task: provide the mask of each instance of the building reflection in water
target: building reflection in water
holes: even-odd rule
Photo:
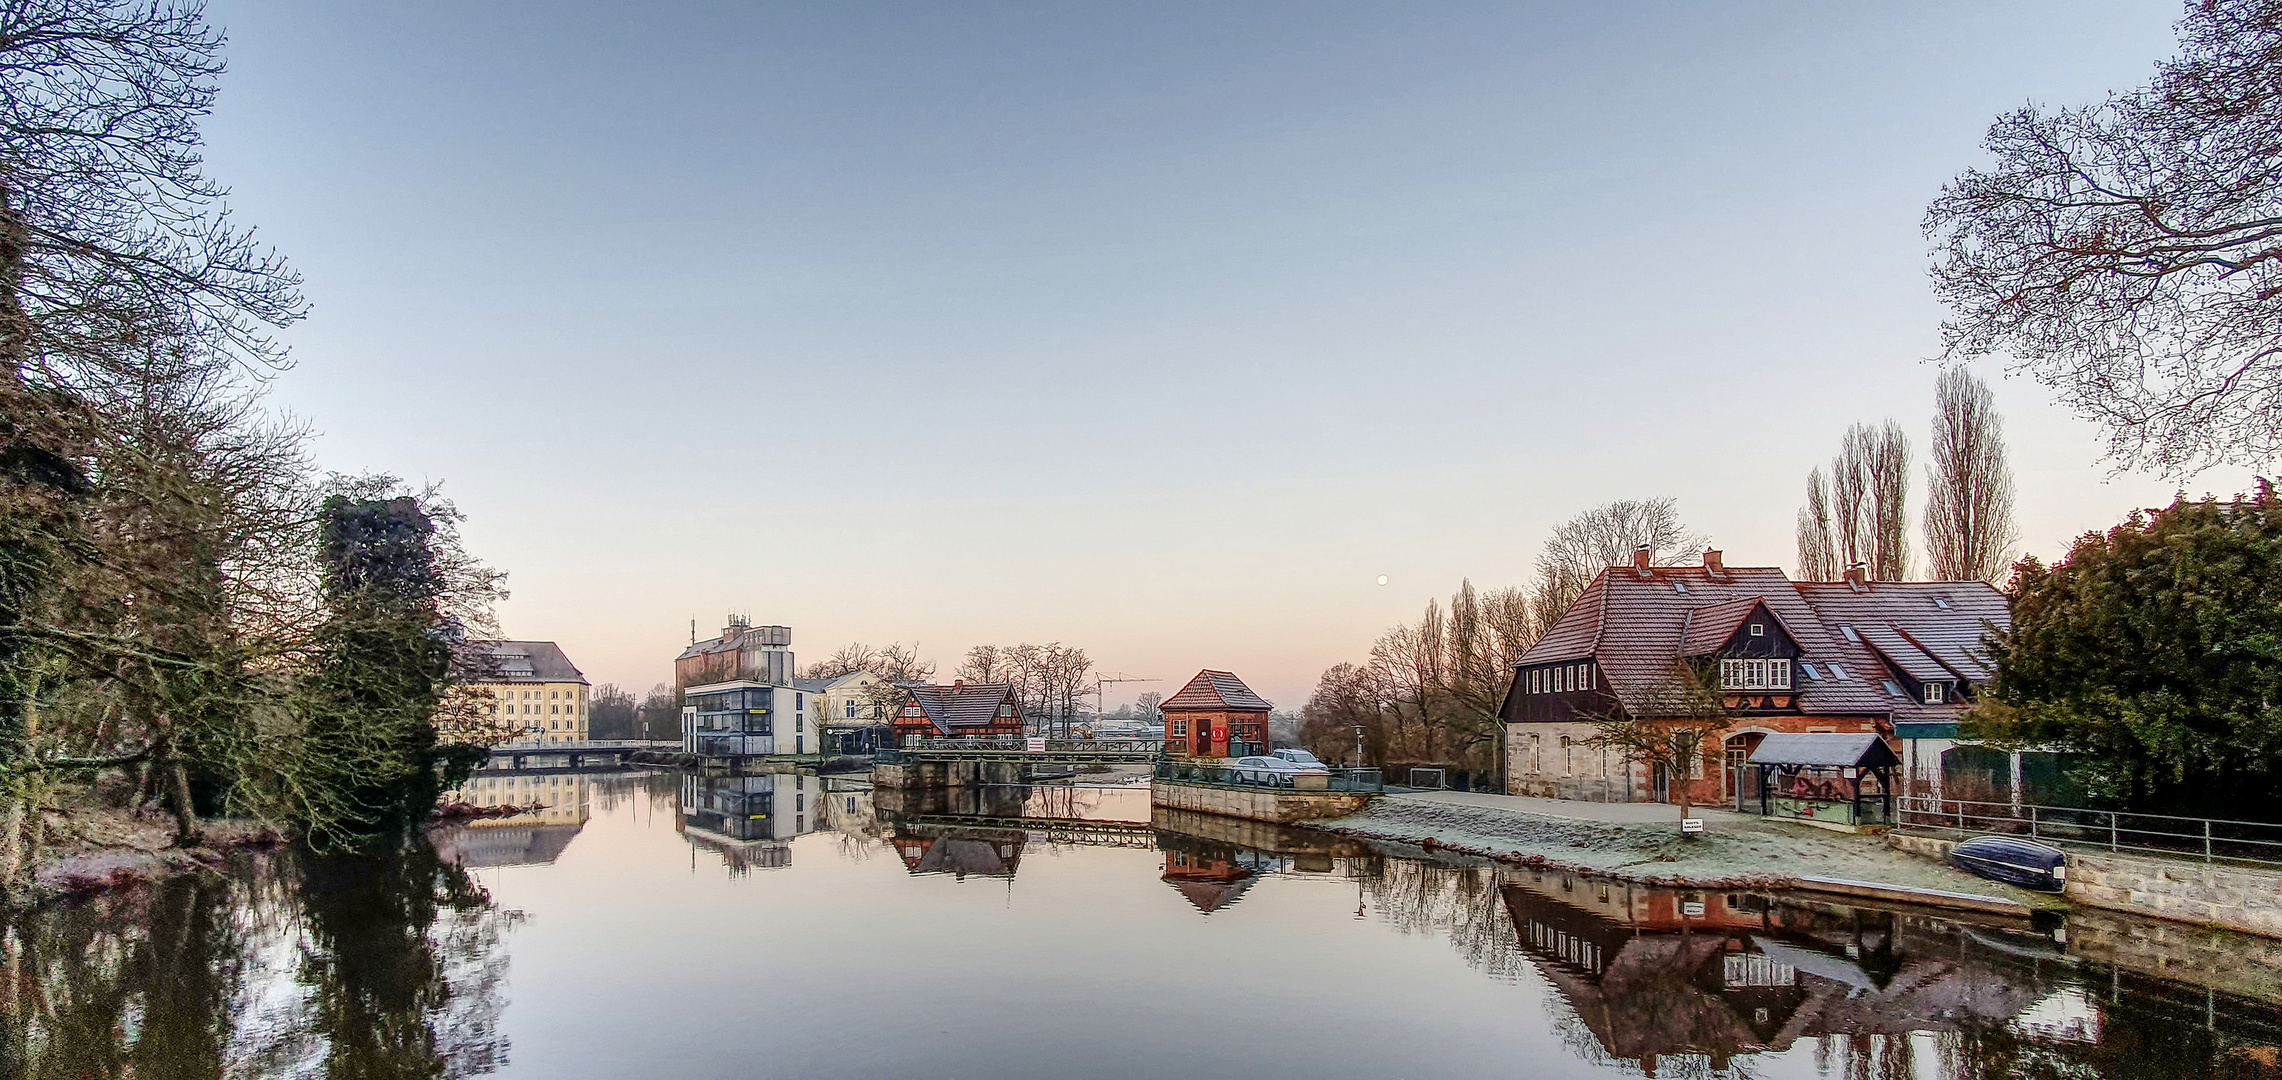
[[[446,862],[473,868],[545,864],[554,862],[583,828],[589,816],[589,777],[567,772],[539,773],[482,772],[443,796],[443,803],[465,803],[481,807],[533,807],[532,811],[507,817],[476,819],[434,832],[433,841],[440,857]]]
[[[816,830],[824,814],[821,801],[826,795],[818,778],[805,772],[739,776],[686,775],[681,778],[680,813],[676,827],[693,846],[718,853],[734,875],[757,869],[781,868],[791,865],[791,839]],[[809,805],[812,798],[820,801],[817,807]]]
[[[2033,1039],[2087,1041],[2097,1038],[2098,1020],[2044,978],[2024,977],[2013,961],[2065,963],[2065,952],[2045,933],[1989,926],[1966,929],[1943,920],[1744,893],[1680,891],[1542,873],[1521,875],[1503,887],[1505,906],[1523,948],[1608,1057],[1633,1062],[1653,1076],[1661,1058],[1707,1059],[1713,1070],[1724,1070],[1734,1055],[1783,1050],[1803,1040],[2002,1030]],[[1881,1051],[1909,1056],[1906,1042],[1889,1039]],[[1960,938],[1966,933],[1997,942],[2006,952]]]

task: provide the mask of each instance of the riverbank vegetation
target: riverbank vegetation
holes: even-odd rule
[[[2108,532],[2085,534],[2051,567],[2032,558],[2021,561],[2011,585],[2012,629],[1989,640],[1996,671],[1981,701],[1966,715],[1966,733],[2005,747],[2060,749],[2074,758],[2071,780],[2103,803],[2229,818],[2258,817],[2282,786],[2282,594],[2282,500],[2270,484],[2262,481],[2254,492],[2228,500],[2180,498],[2166,508],[2134,514]]]
[[[1644,548],[1655,566],[1693,563],[1707,540],[1680,521],[1675,499],[1617,500],[1582,512],[1554,528],[1537,559],[1533,585],[1479,592],[1463,580],[1446,607],[1430,600],[1418,623],[1398,625],[1380,636],[1365,663],[1341,663],[1325,671],[1299,718],[1299,740],[1322,760],[1354,762],[1359,741],[1362,764],[1450,765],[1483,774],[1497,773],[1502,745],[1499,711],[1519,657],[1547,632],[1603,567],[1629,561]]]
[[[224,187],[202,172],[198,126],[217,94],[223,38],[193,4],[40,0],[0,9],[0,59],[11,91],[0,99],[0,889],[17,890],[47,833],[41,812],[54,788],[108,768],[132,772],[136,801],[165,807],[181,846],[200,842],[199,815],[232,812],[275,823],[320,846],[339,846],[419,818],[470,752],[453,744],[487,741],[488,708],[452,687],[459,637],[487,633],[501,579],[460,547],[455,509],[433,489],[410,491],[389,477],[319,476],[309,457],[306,427],[265,410],[260,391],[287,358],[274,334],[307,314],[296,272],[224,211]]]

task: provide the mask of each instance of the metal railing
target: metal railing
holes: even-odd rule
[[[917,751],[944,750],[988,750],[1027,751],[1034,736],[967,736],[963,737],[933,737],[907,741],[897,749]],[[1043,739],[1043,749],[1048,752],[1099,751],[1113,753],[1152,753],[1162,750],[1163,739],[1097,739],[1048,737]]]
[[[2090,809],[1935,798],[1931,796],[1899,796],[1896,801],[1897,828],[1959,837],[1997,833],[2021,836],[2059,846],[2240,864],[2282,865],[2282,824]]]
[[[1385,788],[1380,769],[1332,769],[1313,775],[1320,776],[1322,786],[1317,787],[1311,775],[1285,773],[1186,759],[1169,758],[1159,760],[1154,767],[1153,779],[1159,780],[1241,787],[1270,787],[1289,790],[1321,790],[1351,792],[1383,792]]]

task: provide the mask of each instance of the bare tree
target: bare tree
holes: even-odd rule
[[[1909,480],[1909,449],[1905,433],[1890,419],[1878,427],[1860,423],[1850,426],[1843,436],[1839,453],[1831,462],[1827,494],[1820,469],[1810,472],[1806,506],[1801,509],[1797,522],[1800,574],[1810,580],[1832,580],[1846,568],[1861,562],[1873,580],[1906,580],[1908,572],[1907,499]]]
[[[1944,371],[1937,385],[1937,402],[1928,462],[1929,492],[1924,524],[1931,574],[1936,580],[1997,582],[2009,568],[2017,532],[2014,522],[2015,490],[2002,430],[2002,420],[1987,385],[1961,366]]]
[[[1909,441],[1900,426],[1889,418],[1870,441],[1869,465],[1870,503],[1870,530],[1869,569],[1872,580],[1903,581],[1909,578],[1909,559],[1907,498],[1911,479]]]
[[[2087,106],[2049,110],[2029,104],[1997,118],[1983,141],[1992,163],[1960,173],[1929,206],[1923,228],[1938,247],[1931,272],[1936,293],[1953,311],[1942,331],[1950,361],[2002,354],[2108,433],[2108,455],[2119,464],[2183,475],[2218,462],[2263,463],[2282,453],[2282,82],[2282,7],[2271,0],[2195,0],[2178,25],[2181,54],[2158,65],[2149,83]]]
[[[1805,505],[1800,509],[1797,521],[1797,572],[1800,579],[1812,581],[1835,581],[1843,571],[1836,548],[1831,505],[1822,469],[1818,467],[1810,471]]]
[[[283,353],[265,333],[299,319],[306,310],[295,273],[216,208],[227,190],[203,173],[198,123],[211,109],[222,69],[222,33],[205,23],[202,3],[147,0],[26,0],[0,7],[0,68],[6,69],[9,92],[0,95],[0,357],[0,384],[71,387],[91,372],[141,363],[141,343],[160,338],[189,342],[195,352],[264,366],[282,363]]]
[[[1595,743],[1620,751],[1626,760],[1662,770],[1678,800],[1682,820],[1688,817],[1693,804],[1690,780],[1698,779],[1722,743],[1722,735],[1733,726],[1738,715],[1718,688],[1716,661],[1678,664],[1667,681],[1634,695],[1635,700],[1615,705],[1604,715],[1589,718],[1596,729]]]
[[[1629,562],[1638,548],[1647,547],[1654,566],[1691,562],[1707,544],[1707,538],[1687,528],[1678,517],[1675,499],[1667,497],[1643,500],[1620,500],[1589,509],[1556,526],[1536,559],[1536,580],[1530,600],[1538,636],[1551,627],[1604,568]]]
[[[1008,659],[1002,655],[1002,648],[992,645],[976,645],[969,649],[962,664],[955,672],[956,677],[970,682],[985,683],[1005,682],[1008,678]]]

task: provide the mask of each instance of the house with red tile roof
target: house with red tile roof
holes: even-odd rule
[[[1268,717],[1273,705],[1252,691],[1233,673],[1205,668],[1192,678],[1182,689],[1159,705],[1164,717],[1166,753],[1194,757],[1224,757],[1266,753],[1268,746]]]
[[[1024,730],[1023,718],[1012,685],[1000,683],[968,683],[961,679],[949,685],[911,683],[898,685],[904,696],[892,723],[896,743],[901,746],[916,738],[971,736],[1020,736]]]
[[[1791,582],[1778,567],[1726,567],[1718,551],[1707,551],[1700,566],[1656,567],[1641,552],[1632,565],[1609,567],[1594,579],[1549,632],[1520,658],[1501,710],[1507,729],[1508,791],[1515,794],[1612,801],[1673,801],[1674,785],[1687,784],[1696,805],[1732,805],[1755,771],[1739,767],[1763,737],[1778,732],[1875,732],[1903,755],[1905,778],[1939,777],[1940,755],[1955,737],[1958,714],[1992,672],[1981,645],[1985,633],[2010,626],[2005,596],[1983,582],[1872,582],[1857,569],[1838,582]],[[1686,777],[1665,776],[1597,742],[1596,718],[1687,720],[1692,695],[1673,692],[1690,669],[1716,673],[1721,708],[1731,718],[1720,747],[1707,749]]]

